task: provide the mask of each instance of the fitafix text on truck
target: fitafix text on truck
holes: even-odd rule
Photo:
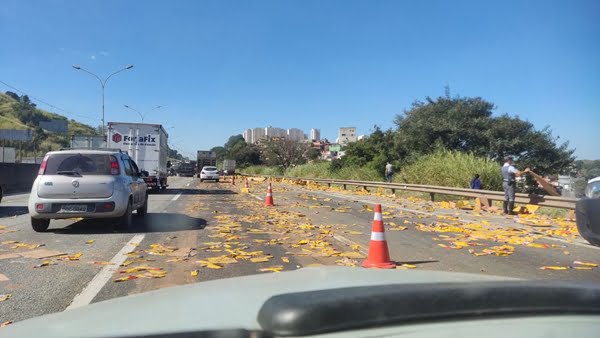
[[[208,166],[214,166],[216,167],[217,162],[216,153],[212,151],[197,151],[197,177],[200,178],[200,173],[203,167]]]
[[[134,160],[140,170],[149,173],[143,178],[149,188],[158,189],[165,189],[168,185],[167,178],[168,135],[161,124],[125,123],[127,122],[108,122],[107,145],[108,148],[113,148],[120,149],[127,152]]]

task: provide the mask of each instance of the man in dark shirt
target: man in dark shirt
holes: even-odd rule
[[[473,189],[480,190],[481,188],[481,186],[480,175],[478,174],[477,173],[471,181],[470,184],[470,188]]]

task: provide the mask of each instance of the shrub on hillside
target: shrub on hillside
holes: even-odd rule
[[[405,167],[394,177],[394,181],[403,183],[432,185],[465,188],[468,188],[470,181],[475,174],[479,174],[483,189],[490,190],[502,190],[502,179],[500,173],[500,167],[497,162],[468,153],[443,150],[439,150],[434,153],[417,158],[415,162]]]

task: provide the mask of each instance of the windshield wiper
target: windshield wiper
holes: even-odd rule
[[[59,175],[76,176],[81,176],[81,174],[79,172],[75,171],[58,171],[55,173]]]
[[[320,334],[355,329],[380,327],[384,325],[398,325],[426,321],[438,321],[450,318],[470,319],[494,316],[548,315],[567,314],[600,314],[600,285],[589,283],[574,283],[558,281],[508,281],[502,282],[445,283],[425,284],[408,284],[342,288],[292,293],[273,296],[265,302],[259,312],[257,320],[263,329],[274,336],[298,336]]]

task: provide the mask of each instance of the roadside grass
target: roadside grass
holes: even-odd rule
[[[413,163],[404,167],[394,178],[394,182],[401,183],[419,184],[463,188],[468,188],[471,180],[475,174],[479,174],[484,189],[489,190],[502,190],[502,180],[500,174],[500,168],[496,162],[467,153],[443,150],[439,150],[431,154],[422,156]]]

